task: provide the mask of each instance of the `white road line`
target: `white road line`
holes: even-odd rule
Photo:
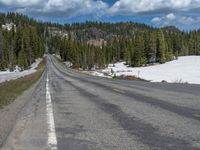
[[[55,124],[54,120],[53,111],[52,105],[50,92],[49,87],[49,80],[48,75],[47,73],[46,86],[46,102],[47,118],[48,134],[48,143],[47,143],[49,148],[51,149],[49,150],[57,150],[57,141],[55,129]]]

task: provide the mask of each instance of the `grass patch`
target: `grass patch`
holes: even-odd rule
[[[0,84],[0,109],[14,101],[14,100],[26,90],[32,86],[32,85],[38,81],[38,80],[42,75],[44,71],[46,63],[46,62],[45,58],[38,66],[36,69],[38,70],[35,73],[22,77],[18,79],[5,82],[1,83]]]

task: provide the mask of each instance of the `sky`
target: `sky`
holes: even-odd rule
[[[0,12],[19,12],[39,20],[46,21],[61,23],[68,23],[89,21],[93,21],[112,22],[129,21],[143,23],[153,26],[160,27],[173,25],[183,30],[191,30],[200,28],[200,0],[0,0]]]

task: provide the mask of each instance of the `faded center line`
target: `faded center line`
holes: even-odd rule
[[[51,96],[49,88],[49,80],[48,75],[47,73],[46,86],[46,102],[47,118],[48,134],[48,143],[47,143],[49,148],[52,150],[57,150],[57,141],[55,129],[55,125],[53,113],[53,109],[52,105]]]

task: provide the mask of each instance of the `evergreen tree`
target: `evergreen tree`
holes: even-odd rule
[[[166,45],[164,35],[162,31],[163,30],[158,30],[157,33],[157,42],[156,40],[157,44],[156,42],[157,46],[157,50],[156,54],[157,62],[161,63],[165,63],[166,61]]]

